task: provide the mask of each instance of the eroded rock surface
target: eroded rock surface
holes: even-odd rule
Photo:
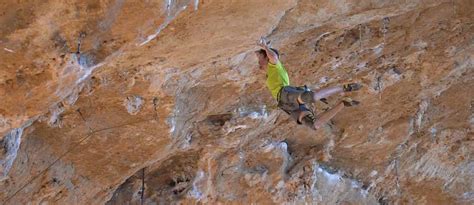
[[[474,116],[474,4],[469,0],[386,1],[372,0],[321,1],[317,0],[269,1],[260,0],[238,1],[195,0],[137,1],[114,0],[98,1],[7,1],[0,3],[0,92],[3,97],[0,103],[0,179],[0,199],[2,204],[173,204],[220,203],[251,204],[474,204],[474,144],[473,140]],[[299,126],[280,110],[264,86],[265,74],[257,69],[255,40],[266,35],[277,49],[294,85],[308,84],[314,89],[355,81],[364,84],[363,90],[349,95],[363,102],[358,107],[345,109],[322,129],[315,131]],[[329,106],[319,102],[314,105],[318,114]],[[331,97],[328,104],[334,105],[339,97]]]

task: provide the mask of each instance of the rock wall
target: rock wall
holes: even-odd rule
[[[322,1],[317,0],[267,1],[168,0],[164,1],[85,0],[79,1],[7,1],[0,3],[0,67],[0,93],[4,96],[0,102],[0,131],[2,148],[0,152],[0,199],[2,204],[194,204],[198,203],[273,204],[474,204],[474,162],[473,158],[474,94],[474,4],[469,0],[417,0],[413,1],[355,0]],[[279,109],[265,87],[265,72],[257,70],[256,39],[266,35],[277,49],[294,85],[306,84],[316,89],[354,81],[362,83],[365,88],[349,95],[362,102],[358,107],[345,109],[322,129],[315,131],[298,125]],[[338,102],[339,96],[329,98],[329,105],[317,102],[315,106],[317,114]]]

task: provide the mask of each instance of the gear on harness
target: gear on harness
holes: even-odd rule
[[[315,115],[313,111],[310,112],[312,113],[305,116],[304,115],[304,119],[305,119],[311,122],[312,123],[313,123],[317,120],[316,119]]]
[[[306,104],[300,104],[300,110],[302,111],[309,112],[303,118],[303,119],[312,123],[314,123],[316,121],[315,114],[312,108],[308,108]],[[306,92],[310,92],[311,90],[306,86],[308,85],[303,85],[305,86],[297,87],[302,89]],[[300,124],[304,124],[298,119],[297,118],[297,123]],[[322,102],[327,104],[325,97],[323,101],[323,99],[321,99]]]
[[[314,112],[311,110],[307,110],[310,112],[304,116],[303,119],[303,120],[307,121],[311,123],[314,123],[316,120]],[[298,119],[296,120],[297,124],[301,124],[300,125],[304,123]]]
[[[316,119],[315,116],[315,114],[312,108],[308,108],[306,104],[299,104],[299,110],[303,112],[307,112],[303,119],[312,123],[314,123]],[[304,124],[298,119],[296,120],[298,124]]]
[[[315,122],[316,121],[315,114],[313,110],[312,103],[304,103],[296,102],[295,98],[294,101],[290,102],[281,101],[281,90],[278,96],[278,107],[284,111],[291,116],[295,116],[297,124],[304,124],[304,122],[311,123],[311,124]],[[307,92],[311,92],[311,88],[310,90],[307,85],[302,86],[294,87],[292,88],[295,89],[299,91],[299,95],[301,96],[302,94]],[[326,99],[320,99],[323,103],[327,104],[327,103]],[[288,101],[290,99],[284,98]],[[300,115],[305,115],[301,117],[300,116]],[[287,97],[286,94],[285,97]]]

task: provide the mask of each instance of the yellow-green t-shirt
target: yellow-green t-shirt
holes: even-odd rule
[[[278,93],[282,87],[287,86],[290,84],[288,74],[287,72],[280,61],[279,61],[275,64],[268,63],[267,70],[267,77],[266,84],[272,95],[276,100],[277,98]]]

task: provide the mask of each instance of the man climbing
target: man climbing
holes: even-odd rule
[[[359,90],[362,86],[357,83],[351,83],[339,86],[321,89],[313,92],[305,86],[299,87],[290,86],[288,74],[279,59],[279,54],[277,50],[270,47],[269,43],[266,39],[262,37],[258,44],[263,49],[256,51],[260,69],[262,70],[266,69],[267,77],[266,84],[272,95],[278,102],[278,106],[283,110],[292,116],[296,120],[298,124],[305,124],[309,125],[316,130],[320,128],[331,119],[340,111],[345,107],[349,107],[359,104],[359,102],[346,97],[334,107],[324,112],[316,119],[312,110],[308,108],[307,103],[313,103],[319,100],[323,100],[331,95]]]

